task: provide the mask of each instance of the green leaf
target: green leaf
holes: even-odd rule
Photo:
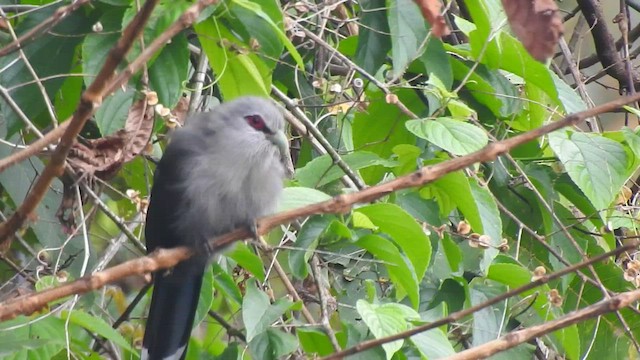
[[[586,110],[587,106],[581,97],[577,94],[575,90],[553,72],[549,72],[551,76],[558,93],[558,99],[563,106],[566,113],[574,113]]]
[[[387,158],[393,155],[393,148],[400,144],[415,144],[415,137],[402,125],[408,118],[394,105],[386,103],[383,92],[374,92],[369,94],[370,104],[366,112],[359,112],[355,114],[353,125],[353,138],[355,149],[363,148],[378,155],[382,158]],[[414,91],[403,89],[395,93],[412,112],[419,113],[425,109],[424,103],[419,99]],[[366,183],[371,184],[379,182],[388,171],[380,165],[360,170],[362,176]]]
[[[528,83],[536,85],[548,94],[553,99],[557,99],[558,95],[549,71],[544,65],[534,59],[530,55],[519,41],[504,31],[499,29],[498,26],[505,23],[505,15],[497,0],[471,3],[468,9],[477,28],[468,34],[473,56],[477,60],[493,68],[506,70],[521,77]]]
[[[500,45],[502,49],[501,53],[489,53],[485,55],[489,59],[493,57],[496,61],[500,63],[500,68],[519,76],[527,82],[537,86],[544,91],[553,99],[558,99],[558,92],[551,76],[551,73],[545,65],[532,58],[520,42],[509,34],[502,32],[499,37]]]
[[[632,130],[624,126],[621,131],[625,140],[633,152],[637,156],[635,157],[640,157],[640,136],[638,132],[639,128]]]
[[[257,335],[249,344],[249,349],[250,349],[254,359],[269,360],[276,360],[280,359],[296,350],[298,343],[296,338],[292,335],[276,329],[269,329]]]
[[[308,273],[307,263],[316,248],[320,238],[332,222],[333,216],[324,216],[315,216],[306,221],[299,231],[295,243],[295,247],[299,250],[291,250],[288,257],[290,270],[294,276],[299,279],[303,279],[307,277]]]
[[[241,242],[236,242],[232,250],[226,251],[225,255],[231,258],[235,261],[242,267],[248,271],[260,281],[265,281],[265,276],[264,267],[261,258],[254,253],[247,245]]]
[[[502,237],[502,222],[495,198],[487,188],[479,185],[476,180],[470,180],[470,186],[475,206],[477,206],[482,224],[482,233],[489,236],[492,247],[484,250],[483,255],[483,259],[481,263],[481,269],[486,271],[500,251],[496,248],[500,245]]]
[[[357,310],[373,335],[378,339],[399,333],[410,328],[409,320],[419,320],[419,315],[412,309],[401,304],[396,304],[392,303],[380,305],[371,304],[363,300],[358,300],[356,304]],[[402,347],[404,340],[399,340],[381,345],[385,351],[387,359],[391,359],[394,354]]]
[[[419,51],[424,50],[419,48],[426,38],[427,34],[425,23],[420,10],[414,1],[410,0],[387,0],[388,14],[388,20],[391,37],[392,49],[393,76],[398,77],[403,74],[408,64],[420,55]]]
[[[361,25],[355,59],[356,64],[360,65],[364,70],[371,74],[375,74],[384,63],[386,55],[391,48],[391,42],[389,36],[389,28],[385,4],[385,0],[363,0],[359,2],[361,11],[360,18]]]
[[[432,36],[427,43],[426,49],[419,59],[424,64],[426,71],[430,78],[434,75],[442,82],[446,89],[451,90],[453,82],[453,74],[449,56],[447,53],[441,40]]]
[[[476,100],[490,109],[492,113],[499,117],[508,117],[519,111],[522,105],[521,104],[517,88],[502,75],[498,71],[492,70],[483,65],[477,66],[472,72],[472,63],[466,63],[451,57],[450,61],[455,79],[460,81],[468,77],[468,80],[465,86]]]
[[[296,329],[296,334],[305,353],[309,354],[313,353],[322,356],[330,355],[334,350],[330,340],[324,331],[314,328],[301,328]]]
[[[42,173],[44,166],[43,162],[37,157],[32,157],[29,161],[16,164],[8,171],[0,171],[0,183],[8,198],[2,202],[9,200],[16,204],[22,204],[37,176]],[[56,221],[33,221],[29,225],[41,247],[41,248],[56,249],[64,248],[69,254],[83,254],[86,250],[79,237],[67,240],[68,235],[63,227]],[[56,212],[62,200],[63,186],[59,179],[54,179],[49,190],[35,209],[40,219],[56,219]],[[0,137],[14,143],[20,143],[20,137],[16,135],[6,138],[6,128],[0,125]],[[12,147],[1,145],[0,150],[0,158],[5,158],[15,152]],[[71,274],[77,274],[82,263],[78,261],[71,265]],[[52,259],[59,254],[53,250],[48,252]]]
[[[271,78],[270,72],[264,63],[257,55],[243,51],[234,50],[232,46],[246,47],[246,45],[237,42],[236,37],[221,23],[212,18],[194,25],[203,48],[215,73],[217,84],[220,88],[222,93],[227,100],[246,95],[268,96],[270,92]]]
[[[446,334],[440,329],[432,329],[425,332],[422,332],[411,337],[410,339],[415,345],[422,355],[426,357],[426,359],[435,359],[444,358],[455,354],[456,352]]]
[[[36,322],[31,318],[21,316],[16,319],[4,322],[0,326],[0,332],[3,334],[0,338],[0,356],[3,359],[19,360],[34,359],[50,359],[66,347],[65,332],[65,323],[62,319],[52,316],[40,317]]]
[[[187,76],[189,63],[189,57],[188,42],[184,34],[179,34],[172,39],[170,43],[166,45],[149,69],[149,78],[151,89],[157,92],[159,103],[172,110],[182,96],[183,88],[182,83]]]
[[[599,229],[605,227],[605,221],[603,221],[603,217],[584,194],[570,178],[566,174],[562,174],[553,184],[554,189],[568,200],[579,210],[584,214],[591,215],[594,215],[589,217],[589,221]],[[616,248],[614,234],[606,232],[602,234],[602,239],[606,241],[603,245],[598,237],[597,240],[604,249],[610,250]],[[546,212],[546,209],[541,210]]]
[[[133,349],[128,342],[118,331],[114,329],[107,323],[103,319],[79,310],[74,310],[70,312],[66,311],[61,311],[61,318],[70,321],[70,323],[83,327],[91,333],[105,338],[108,340],[129,351],[133,351]]]
[[[213,273],[214,286],[224,298],[232,301],[239,305],[242,303],[242,295],[239,288],[230,274],[223,270],[223,268],[218,264],[214,262],[212,265]]]
[[[208,269],[204,272],[203,281],[196,310],[196,315],[194,319],[193,327],[196,327],[209,316],[208,313],[211,308],[213,302],[214,296],[214,286],[213,273],[211,268],[206,268]]]
[[[607,208],[615,198],[628,176],[627,169],[627,155],[621,145],[616,142],[595,134],[575,133],[565,130],[561,130],[549,134],[549,144],[565,167],[570,177],[589,199],[597,209],[602,210]]]
[[[338,179],[345,175],[344,171],[334,163],[330,156],[326,154],[316,158],[309,162],[302,168],[296,171],[295,179],[303,186],[310,187],[320,187]],[[359,151],[341,156],[343,160],[353,171],[375,165],[390,166],[394,165],[394,163],[382,159],[375,153],[363,151]]]
[[[497,338],[502,332],[503,324],[503,320],[506,310],[504,302],[474,312],[473,317],[473,346],[477,346],[488,342]],[[471,281],[469,298],[470,296],[471,305],[477,305],[497,296],[501,293],[505,291],[505,287],[494,283],[486,286],[482,281]],[[473,280],[481,280],[477,278]]]
[[[0,82],[14,102],[29,120],[43,126],[49,126],[52,120],[49,116],[43,96],[48,98],[52,103],[55,95],[67,77],[61,75],[70,73],[76,56],[76,47],[84,38],[82,34],[88,33],[94,20],[81,12],[72,12],[53,27],[22,45],[21,50],[29,61],[29,65],[19,58],[21,54],[17,51],[0,58]],[[54,11],[61,7],[63,3],[55,3],[33,12],[23,14],[15,27],[15,32],[19,36],[34,28],[53,15]],[[3,122],[6,122],[9,134],[13,134],[25,125],[17,114],[9,105],[4,97],[0,97],[0,114]],[[45,95],[40,90],[29,68],[35,73],[45,90]]]
[[[352,215],[352,219],[353,227],[355,228],[359,228],[373,230],[377,232],[378,228],[367,216],[360,212],[356,211],[354,211]]]
[[[418,147],[413,145],[403,144],[399,144],[392,149],[398,163],[398,165],[394,167],[394,174],[397,176],[401,176],[413,171],[415,171],[419,163],[418,159],[423,151]]]
[[[439,205],[441,215],[446,216],[456,207],[460,210],[475,232],[482,232],[482,223],[477,205],[469,200],[474,198],[470,187],[469,180],[461,171],[450,173],[427,185],[420,190],[420,195],[425,198],[430,198],[435,197]]]
[[[283,190],[280,202],[278,206],[278,212],[286,211],[321,202],[331,199],[331,197],[323,192],[315,189],[303,187],[288,187]]]
[[[110,50],[116,43],[120,37],[121,26],[125,8],[111,8],[100,17],[100,22],[103,27],[103,32],[90,32],[86,37],[82,45],[82,64],[83,72],[86,76],[83,77],[86,87],[91,84],[106,60]]]
[[[277,1],[271,0],[250,1],[244,0],[233,0],[230,7],[231,12],[241,23],[252,37],[258,40],[260,46],[260,50],[266,54],[269,59],[265,59],[265,61],[274,63],[269,67],[273,68],[281,54],[284,46],[300,68],[304,68],[304,63],[301,56],[295,47],[286,35],[282,26],[284,22],[281,10]]]
[[[521,265],[500,263],[491,265],[487,274],[487,278],[497,281],[512,288],[514,288],[525,285],[531,282],[532,273]],[[533,307],[539,316],[543,321],[549,321],[557,318],[552,311],[549,311],[549,303],[545,295],[549,293],[550,289],[549,285],[544,284],[539,287],[522,293],[522,297],[532,296],[533,302]],[[580,358],[580,342],[576,324],[570,326],[552,333],[557,337],[560,342],[562,347],[567,354],[569,358]]]
[[[474,125],[458,120],[446,117],[441,117],[434,119],[424,119],[410,120],[405,123],[406,128],[419,137],[425,139],[451,153],[457,155],[466,155],[479,150],[488,144],[488,138],[485,131]]]
[[[420,281],[423,277],[430,260],[432,251],[430,240],[424,232],[422,228],[413,217],[397,205],[391,204],[380,203],[361,207],[356,211],[365,215],[378,227],[380,231],[389,235],[409,259],[415,270],[416,278]]]
[[[134,99],[135,89],[131,88],[128,88],[124,91],[119,89],[111,96],[105,99],[96,112],[95,116],[96,122],[100,131],[103,136],[110,135],[123,128],[126,122],[129,111]]]
[[[258,290],[253,281],[247,283],[247,290],[243,301],[242,310],[243,321],[247,332],[247,341],[251,341],[255,337],[263,333],[294,304],[286,298],[281,298],[271,305],[269,299],[266,294]]]
[[[406,293],[414,307],[417,308],[419,304],[419,283],[412,265],[408,260],[406,256],[399,251],[395,244],[380,236],[374,235],[366,235],[356,241],[356,245],[366,250],[377,258],[384,261],[391,280],[398,288],[397,294],[397,298],[402,299]]]

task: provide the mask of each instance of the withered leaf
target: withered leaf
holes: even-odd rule
[[[431,31],[434,36],[441,37],[450,34],[450,30],[447,26],[443,16],[440,14],[441,6],[440,0],[413,0],[418,6],[420,8],[424,18],[431,24]]]
[[[101,179],[106,180],[114,176],[124,163],[129,162],[143,150],[150,139],[153,127],[153,108],[143,100],[139,100],[131,106],[124,128],[111,135],[96,139],[91,139],[82,143],[78,142],[72,147],[68,159],[69,164],[81,175],[97,176]]]
[[[515,35],[519,39],[530,54],[537,60],[543,62],[550,58],[554,53],[560,37],[563,33],[564,29],[557,5],[554,0],[501,0],[510,25]]]
[[[77,142],[72,146],[67,159],[68,163],[80,177],[86,177],[91,184],[94,177],[107,180],[116,175],[123,165],[133,159],[144,150],[150,139],[153,127],[153,108],[143,99],[134,103],[129,110],[124,128],[111,135],[96,139],[90,139],[83,142]],[[74,228],[75,224],[73,209],[75,202],[75,195],[70,186],[65,186],[63,198],[57,213],[59,220],[70,231]]]

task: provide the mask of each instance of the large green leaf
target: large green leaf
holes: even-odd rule
[[[439,205],[441,216],[446,216],[457,207],[462,213],[471,226],[474,231],[481,232],[483,228],[481,218],[476,204],[469,200],[474,198],[470,186],[469,179],[460,171],[447,174],[430,184],[424,187],[420,191],[420,195],[425,198],[435,198]]]
[[[39,125],[47,126],[51,124],[51,119],[46,109],[45,96],[52,102],[56,93],[65,80],[65,76],[59,76],[70,73],[76,54],[76,47],[84,38],[84,34],[88,33],[95,19],[90,18],[81,11],[71,13],[52,28],[22,46],[21,50],[28,60],[29,64],[20,59],[20,52],[14,52],[0,59],[0,82],[4,88],[8,90],[8,95],[30,121],[35,122]],[[16,25],[15,30],[18,36],[22,35],[52,16],[53,12],[64,4],[56,3],[25,14]],[[0,109],[3,122],[6,122],[9,134],[13,134],[25,125],[16,112],[9,105],[5,98],[0,97]],[[45,90],[43,94],[31,73],[30,67],[41,82]]]
[[[581,97],[576,94],[576,90],[570,86],[553,72],[549,72],[551,76],[558,93],[558,99],[563,106],[566,113],[574,113],[586,110],[587,106]]]
[[[516,264],[507,264],[503,263],[491,265],[488,272],[487,277],[491,279],[513,288],[523,286],[531,282],[532,273],[528,269]],[[548,294],[551,289],[548,285],[544,284],[537,288],[525,292],[520,295],[523,297],[531,296],[533,307],[539,316],[544,321],[549,321],[556,318],[553,311],[549,311],[549,298],[544,294]],[[578,358],[580,354],[580,342],[576,325],[572,325],[554,333],[557,337],[562,347],[566,352],[569,358]]]
[[[267,56],[263,59],[273,68],[281,54],[284,46],[300,68],[304,67],[303,61],[295,46],[291,42],[284,32],[283,25],[283,16],[277,0],[260,0],[256,1],[242,0],[232,0],[230,8],[230,13],[238,19],[232,19],[232,21],[239,21],[253,39],[256,39],[261,51]]]
[[[265,276],[264,267],[261,259],[245,244],[241,242],[236,242],[231,250],[225,252],[225,255],[231,258],[235,261],[241,266],[248,271],[260,281],[265,281]]]
[[[627,155],[622,145],[614,141],[595,134],[578,133],[565,130],[561,130],[549,134],[549,144],[565,167],[570,177],[591,201],[596,208],[600,210],[605,209],[611,204],[629,175],[627,171]]]
[[[263,292],[258,290],[253,281],[248,281],[246,292],[244,299],[242,309],[242,317],[247,333],[247,341],[251,341],[255,337],[268,330],[271,325],[285,313],[294,304],[286,298],[280,298],[271,304],[267,295]]]
[[[88,34],[82,44],[82,62],[83,72],[86,76],[83,77],[86,86],[90,85],[107,58],[108,53],[120,37],[121,26],[125,8],[121,8],[113,7],[104,13],[99,20],[103,28],[103,32],[93,32]]]
[[[505,17],[498,0],[488,0],[480,2],[467,2],[469,11],[476,26],[475,30],[468,33],[471,52],[476,60],[495,69],[503,69],[519,76],[527,82],[536,85],[548,94],[553,99],[557,99],[558,95],[549,71],[544,65],[532,58],[520,42],[509,34],[497,28],[498,24],[505,24]]]
[[[65,321],[57,317],[51,316],[43,317],[34,322],[34,320],[22,316],[16,319],[2,323],[0,330],[2,334],[0,341],[0,357],[3,359],[17,360],[36,359],[51,359],[66,346],[65,331]]]
[[[395,244],[388,240],[380,236],[374,235],[366,235],[356,241],[356,245],[366,250],[380,260],[384,261],[391,280],[398,288],[396,292],[398,299],[403,298],[406,293],[414,307],[418,309],[419,301],[419,282],[416,277],[416,273],[412,265],[408,260],[407,256],[399,251]]]
[[[230,29],[226,28],[222,22],[218,22],[214,19],[209,19],[194,25],[203,48],[216,75],[216,83],[227,101],[243,95],[257,95],[266,96],[270,93],[271,75],[266,65],[256,54],[235,50],[231,46],[238,46],[246,49],[248,45],[239,42],[232,33]]]
[[[331,197],[325,193],[315,189],[303,187],[288,187],[283,190],[283,193],[278,208],[278,212],[280,212],[294,209],[308,205],[324,201],[329,200]]]
[[[135,96],[135,89],[129,88],[125,90],[119,89],[112,95],[105,99],[96,112],[95,117],[96,122],[100,131],[103,136],[110,135],[123,128],[125,124]]]
[[[431,79],[432,74],[436,76],[443,84],[447,90],[451,90],[453,82],[453,74],[449,55],[447,54],[442,41],[432,36],[427,43],[426,49],[420,58],[421,61],[425,67],[425,70]]]
[[[387,0],[388,13],[388,20],[391,37],[392,49],[393,73],[394,77],[397,77],[404,73],[405,69],[411,61],[420,56],[420,51],[424,51],[424,48],[420,48],[427,35],[427,30],[420,10],[414,1],[410,0]]]
[[[214,287],[217,291],[218,296],[223,296],[225,299],[225,301],[230,301],[234,302],[239,306],[242,302],[242,295],[238,286],[235,282],[232,276],[227,272],[218,264],[214,262],[212,265],[212,269],[214,284],[213,282]]]
[[[517,88],[505,78],[502,74],[483,65],[478,66],[452,58],[451,64],[455,80],[467,79],[465,86],[476,100],[490,109],[496,116],[503,117],[508,117],[519,111],[522,106],[518,96],[519,96]]]
[[[171,42],[164,47],[162,51],[149,69],[149,78],[151,89],[157,92],[159,102],[168,108],[173,109],[182,95],[183,91],[183,87],[182,83],[187,76],[189,64],[189,57],[188,42],[184,34],[179,34],[173,38]]]
[[[457,155],[465,155],[479,150],[488,144],[488,138],[484,130],[476,126],[463,121],[445,117],[441,117],[434,119],[424,119],[410,120],[405,123],[406,128],[419,137],[425,139],[451,153]]]
[[[358,300],[356,307],[363,320],[376,338],[382,338],[399,333],[408,329],[410,324],[410,320],[420,320],[419,315],[412,309],[401,304],[396,304],[390,303],[381,305],[371,304],[363,300]],[[402,339],[381,345],[385,351],[388,360],[401,348],[404,342]]]
[[[386,103],[383,92],[367,92],[371,102],[366,112],[359,112],[355,114],[353,125],[353,140],[355,148],[372,152],[383,158],[389,158],[393,153],[393,148],[400,144],[415,144],[415,137],[402,124],[409,118],[399,110],[397,106]],[[414,91],[410,90],[401,90],[395,93],[413,112],[420,113],[425,107]],[[359,171],[366,183],[370,184],[378,182],[388,170],[380,166],[375,166]]]
[[[296,170],[295,178],[302,186],[311,187],[320,187],[338,179],[346,174],[340,167],[335,164],[330,156],[325,154],[314,159],[306,164],[303,168]],[[395,165],[394,163],[381,158],[375,153],[363,151],[359,151],[341,156],[342,160],[348,165],[351,170],[357,170],[371,166],[377,165],[381,165],[386,167]]]
[[[492,247],[486,249],[483,253],[483,259],[481,263],[481,269],[486,271],[500,251],[497,249],[501,242],[502,236],[502,222],[495,198],[487,188],[480,185],[473,179],[470,183],[470,187],[475,206],[477,206],[482,224],[482,233],[489,236]]]
[[[208,269],[204,272],[202,285],[200,293],[193,326],[196,327],[209,316],[208,313],[212,305],[214,297],[213,273],[211,268],[206,268]]]
[[[54,259],[60,251],[54,249],[62,249],[69,254],[83,254],[85,250],[90,252],[92,261],[95,257],[93,249],[86,249],[78,234],[68,242],[66,230],[60,224],[57,217],[57,210],[62,200],[63,186],[59,179],[54,179],[42,201],[37,206],[36,211],[39,221],[33,221],[29,225],[39,244],[38,247],[50,249],[49,254]],[[21,204],[31,189],[31,187],[38,175],[42,173],[45,165],[38,157],[33,157],[27,162],[22,162],[15,165],[9,170],[0,172],[0,182],[5,193],[9,197],[3,201],[9,200],[15,204]],[[0,158],[5,158],[14,152],[14,149],[3,144],[0,148]],[[81,267],[81,261],[75,261],[71,266],[70,271],[74,276],[78,274]],[[0,125],[0,138],[6,138],[6,129]],[[19,136],[15,135],[7,139],[13,143],[19,143]]]
[[[298,343],[296,337],[279,329],[267,329],[267,330],[259,334],[252,339],[249,344],[249,348],[252,354],[254,359],[271,360],[277,360],[282,358],[296,350]]]
[[[70,312],[64,310],[61,314],[62,319],[69,320],[70,323],[78,325],[86,329],[91,333],[105,338],[106,339],[129,351],[133,351],[133,349],[124,337],[101,318],[90,314],[80,310],[74,310]]]
[[[375,74],[382,64],[384,64],[386,55],[391,48],[391,43],[389,35],[389,28],[385,4],[385,0],[363,0],[359,2],[361,11],[360,21],[361,25],[355,58],[355,62],[363,68],[367,73]]]
[[[389,235],[409,259],[415,270],[416,277],[420,282],[425,273],[431,258],[432,249],[430,240],[422,228],[414,218],[400,207],[394,204],[382,203],[360,207],[357,211],[365,215],[377,226],[380,231]]]
[[[296,250],[290,250],[288,259],[289,261],[289,266],[293,275],[299,279],[303,279],[307,277],[308,273],[307,263],[316,248],[320,238],[332,221],[333,217],[331,216],[315,216],[307,220],[298,232],[297,238],[295,244]]]
[[[325,332],[316,328],[307,328],[301,327],[296,330],[296,334],[305,353],[309,354],[313,353],[322,356],[326,356],[330,354],[334,351],[331,341]]]
[[[433,329],[413,335],[410,339],[424,356],[428,359],[434,359],[445,358],[454,355],[456,352],[448,338],[447,334],[442,329]]]

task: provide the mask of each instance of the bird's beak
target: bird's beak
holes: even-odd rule
[[[294,169],[291,158],[289,148],[289,143],[287,138],[283,131],[277,131],[269,137],[270,141],[275,145],[276,145],[280,153],[280,159],[284,167],[287,178],[292,178],[294,173]]]

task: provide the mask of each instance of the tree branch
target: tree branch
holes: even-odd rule
[[[367,203],[401,189],[421,186],[437,179],[446,174],[463,169],[476,163],[491,161],[515,147],[567,126],[574,125],[590,117],[617,109],[623,105],[640,100],[640,94],[630,95],[575,114],[569,115],[562,119],[522,134],[490,144],[481,150],[466,156],[456,158],[431,166],[423,168],[411,174],[353,193],[339,195],[330,200],[258,219],[257,234],[264,234],[276,226],[287,223],[297,218],[326,213],[345,213],[358,203]],[[12,318],[20,314],[29,314],[44,307],[50,302],[74,294],[82,294],[128,276],[148,273],[158,270],[172,267],[191,256],[191,250],[185,247],[166,250],[162,249],[144,257],[126,262],[98,273],[81,278],[71,283],[30,295],[14,299],[0,304],[0,321]],[[213,249],[218,251],[239,239],[249,238],[254,235],[247,229],[237,229],[210,241]],[[626,251],[632,247],[626,246],[608,254]],[[580,264],[592,264],[591,260]],[[635,242],[632,246],[638,246]],[[593,259],[601,259],[601,256]]]

